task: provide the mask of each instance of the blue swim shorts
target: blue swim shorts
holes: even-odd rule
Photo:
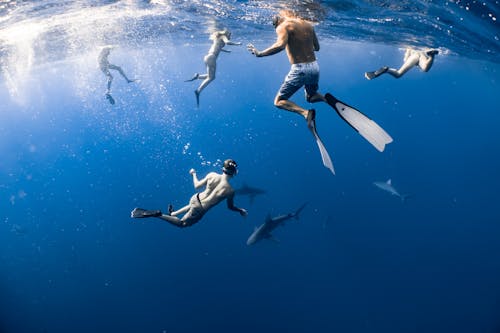
[[[279,98],[287,100],[296,92],[303,86],[305,86],[306,95],[309,97],[317,93],[319,86],[318,87],[319,77],[319,66],[316,60],[315,62],[305,63],[292,64],[291,68],[279,90],[278,94]]]

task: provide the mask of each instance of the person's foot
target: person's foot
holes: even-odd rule
[[[440,52],[436,49],[433,49],[429,50],[425,53],[429,56],[433,56],[439,53]]]
[[[174,205],[170,204],[168,206],[168,215],[171,215],[174,210],[173,206]]]
[[[109,103],[113,105],[115,104],[115,100],[114,99],[111,95],[110,93],[106,93],[105,96],[105,97],[109,102]]]
[[[315,121],[316,112],[315,109],[309,109],[308,112],[306,120],[307,120],[307,125],[310,131],[316,132],[316,128]]]
[[[134,218],[143,218],[154,217],[158,217],[162,215],[162,212],[159,210],[147,210],[140,208],[135,208],[131,213],[131,217]]]
[[[195,73],[193,77],[190,79],[184,81],[187,82],[193,81],[199,78],[199,73]]]
[[[364,75],[367,80],[371,80],[371,79],[375,78],[375,76],[374,72],[365,72],[365,74]]]
[[[135,82],[138,80],[134,79],[127,79],[128,84],[129,83]]]
[[[197,107],[199,107],[199,98],[200,92],[197,91],[199,90],[195,90],[195,93],[194,91],[196,98]]]
[[[383,66],[385,67],[382,67],[376,71],[372,72],[365,72],[365,78],[369,80],[370,80],[379,76],[382,74],[383,74],[388,71],[388,67],[387,66]]]

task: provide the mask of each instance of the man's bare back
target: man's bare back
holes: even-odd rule
[[[206,177],[206,189],[200,193],[199,198],[202,204],[207,210],[221,202],[229,197],[234,196],[234,191],[227,179],[220,174],[214,172],[210,172]]]
[[[278,26],[277,31],[278,36],[286,35],[287,40],[286,49],[289,60],[291,64],[304,63],[309,63],[316,60],[315,54],[314,52],[319,50],[319,44],[314,30],[312,24],[304,20],[297,18],[286,18],[283,23]]]

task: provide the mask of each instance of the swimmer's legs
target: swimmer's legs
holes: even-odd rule
[[[110,64],[109,67],[110,69],[117,70],[128,83],[134,82],[136,80],[132,80],[128,78],[124,72],[121,67],[114,65]]]
[[[188,226],[187,224],[182,221],[182,220],[175,216],[171,216],[164,214],[159,210],[147,210],[140,208],[135,208],[131,213],[131,217],[134,218],[146,218],[155,217],[163,220],[175,226],[182,228]]]
[[[386,72],[396,78],[400,78],[402,76],[407,72],[413,67],[417,65],[419,62],[419,57],[418,53],[413,52],[412,54],[407,57],[403,65],[397,70],[390,68]]]
[[[185,213],[190,209],[190,205],[187,205],[178,210],[174,211],[173,212],[173,208],[170,204],[169,206],[169,212],[171,216],[177,216],[181,214]]]
[[[103,71],[107,78],[107,89],[106,94],[110,94],[111,85],[113,80],[113,76],[111,74],[109,70],[104,70],[106,71]]]
[[[385,66],[375,71],[369,72],[365,72],[365,78],[369,80],[371,80],[378,77],[379,76],[387,72],[390,69],[386,66]]]

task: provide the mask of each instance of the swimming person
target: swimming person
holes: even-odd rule
[[[192,176],[195,189],[198,189],[204,186],[206,187],[204,191],[194,194],[191,198],[189,204],[174,212],[171,204],[168,208],[169,214],[164,214],[159,210],[147,210],[140,208],[135,208],[131,213],[131,218],[139,218],[156,217],[168,222],[175,226],[182,228],[190,226],[198,222],[204,215],[207,211],[218,204],[223,200],[227,200],[227,207],[231,210],[239,212],[241,216],[247,216],[247,210],[234,206],[234,198],[235,192],[229,182],[237,173],[237,165],[235,161],[227,158],[224,162],[221,174],[210,172],[205,178],[198,180],[195,169],[191,169],[189,172]],[[181,214],[185,214],[180,218],[177,216]]]
[[[225,45],[241,45],[241,42],[234,42],[230,41],[231,36],[231,32],[226,29],[212,33],[209,39],[213,41],[212,45],[207,54],[204,58],[204,63],[206,64],[207,72],[206,74],[195,73],[193,77],[185,82],[193,81],[199,79],[204,81],[200,85],[195,91],[197,105],[199,108],[199,96],[201,92],[209,83],[215,79],[216,67],[216,61],[221,51],[223,52],[230,53],[230,51],[223,49]]]
[[[105,46],[101,51],[98,57],[98,61],[99,67],[104,74],[105,74],[108,79],[107,84],[107,90],[105,96],[111,104],[115,104],[114,100],[110,93],[111,85],[113,80],[113,76],[111,75],[110,70],[114,70],[118,71],[127,82],[130,83],[135,81],[128,78],[125,74],[121,67],[114,65],[109,62],[108,57],[111,51],[115,47],[111,46]]]
[[[371,72],[365,72],[366,79],[370,80],[376,78],[381,75],[386,73],[391,75],[396,78],[399,78],[407,72],[412,68],[416,66],[420,67],[422,71],[426,72],[429,71],[432,66],[434,60],[434,56],[440,52],[436,49],[416,50],[411,48],[407,48],[404,57],[404,63],[398,70],[385,66],[375,71]]]
[[[271,56],[286,49],[291,68],[276,96],[274,102],[276,107],[302,115],[306,119],[308,128],[315,138],[322,157],[324,166],[330,169],[334,173],[333,163],[317,132],[315,121],[316,112],[314,109],[306,110],[288,99],[303,86],[305,86],[306,100],[311,103],[323,101],[332,106],[339,115],[379,150],[383,150],[388,136],[377,124],[357,110],[339,101],[330,94],[323,95],[318,92],[319,84],[319,66],[316,60],[315,52],[320,50],[320,46],[312,23],[299,17],[290,10],[281,10],[278,15],[273,18],[272,23],[276,31],[277,39],[274,44],[262,51],[257,50],[253,44],[248,44],[247,49],[257,57]],[[382,138],[385,133],[386,137]]]

